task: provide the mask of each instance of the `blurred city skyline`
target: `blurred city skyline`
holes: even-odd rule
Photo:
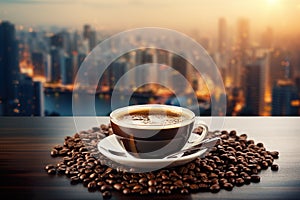
[[[34,28],[52,26],[65,27],[79,30],[83,24],[90,24],[97,30],[122,30],[132,28],[150,26],[161,27],[179,30],[187,33],[197,31],[205,35],[215,34],[217,30],[215,25],[220,17],[226,17],[229,28],[234,29],[235,24],[237,19],[242,17],[247,18],[251,21],[251,30],[256,33],[264,31],[266,27],[271,27],[276,35],[291,35],[300,33],[299,21],[300,17],[300,2],[296,0],[245,0],[241,1],[231,0],[224,1],[220,0],[206,0],[202,1],[194,0],[164,0],[166,1],[154,0],[151,1],[143,0],[65,0],[0,0],[0,19],[12,21],[17,25],[26,28]]]
[[[72,92],[77,71],[85,58],[96,45],[117,32],[136,27],[155,26],[181,31],[197,41],[207,52],[216,64],[223,79],[226,95],[215,89],[208,91],[212,83],[203,81],[202,74],[193,72],[193,66],[183,57],[167,52],[150,49],[143,49],[128,53],[115,60],[105,72],[98,85],[92,85],[88,82],[96,77],[89,75],[86,83],[79,85],[85,91],[97,90],[95,98],[99,115],[107,115],[110,111],[110,94],[122,75],[139,65],[156,62],[171,67],[178,72],[170,74],[166,67],[162,66],[155,71],[151,66],[142,73],[150,76],[142,79],[138,73],[130,75],[127,84],[121,86],[120,104],[127,94],[132,94],[131,104],[150,103],[181,104],[183,100],[187,106],[191,104],[190,98],[191,90],[196,94],[202,115],[211,115],[210,104],[226,98],[227,104],[227,113],[220,113],[216,115],[273,116],[300,116],[300,29],[297,22],[300,17],[300,3],[294,0],[216,1],[166,1],[108,1],[80,0],[72,1],[22,0],[0,1],[0,115],[24,115],[28,116],[61,115],[72,116]],[[159,80],[170,85],[170,89],[151,84],[137,88],[138,83],[151,77],[154,82]],[[191,83],[191,88],[184,87],[177,80],[179,74],[183,75]],[[173,98],[172,89],[180,87],[185,93],[183,98]],[[129,41],[138,47],[143,43],[138,36]],[[94,13],[97,9],[102,15],[111,10],[103,19]],[[81,20],[71,20],[72,13]],[[164,43],[164,38],[156,38]],[[181,45],[176,40],[172,44]],[[82,13],[75,9],[83,8]],[[61,14],[67,17],[60,20]],[[110,45],[113,52],[114,44]],[[101,60],[96,64],[101,66]],[[121,16],[128,11],[128,15]],[[152,10],[151,16],[147,14]]]

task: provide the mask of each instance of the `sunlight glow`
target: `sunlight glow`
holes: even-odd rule
[[[269,5],[273,5],[277,4],[279,0],[267,0],[267,1]]]

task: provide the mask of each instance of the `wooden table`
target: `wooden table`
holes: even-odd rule
[[[64,176],[50,176],[44,172],[44,166],[49,163],[55,163],[59,160],[50,156],[50,149],[57,144],[62,144],[65,136],[72,135],[76,132],[73,117],[47,117],[43,118],[29,117],[20,117],[16,118],[10,117],[4,117],[0,119],[0,186],[1,196],[7,195],[9,199],[70,199],[74,200],[83,199],[102,199],[101,192],[90,192],[81,184],[75,185],[71,185],[68,178]],[[256,142],[263,142],[268,150],[276,150],[280,152],[279,159],[274,162],[280,165],[279,171],[274,172],[269,169],[260,173],[261,179],[261,183],[254,183],[240,187],[235,187],[231,192],[223,190],[215,194],[208,192],[188,195],[150,196],[136,196],[134,199],[216,199],[300,199],[300,117],[226,117],[224,123],[223,130],[237,130],[238,134],[245,133]],[[78,118],[85,124],[87,128],[98,125],[96,124],[88,124],[94,122],[87,117]],[[116,192],[114,192],[112,199],[132,199]],[[108,117],[98,117],[99,123],[108,124]],[[211,120],[210,116],[200,119],[209,124]]]

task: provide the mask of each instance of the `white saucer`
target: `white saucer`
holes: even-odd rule
[[[177,158],[154,159],[142,159],[136,158],[132,156],[123,149],[118,142],[114,134],[109,136],[101,140],[98,144],[98,149],[102,155],[103,154],[106,157],[117,163],[130,167],[141,168],[148,168],[159,169],[165,167],[172,167],[185,164],[193,160],[202,155],[206,152],[206,149],[200,150],[192,154]],[[103,149],[108,149],[112,150],[119,151],[126,153],[127,157],[119,156],[115,155]],[[189,141],[193,141],[199,138],[200,137],[198,134],[192,133],[189,139]],[[187,143],[183,148],[184,149],[188,148],[192,145]]]

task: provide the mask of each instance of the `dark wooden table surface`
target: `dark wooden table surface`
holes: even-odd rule
[[[73,117],[67,117],[23,118],[1,117],[0,122],[0,196],[7,195],[6,199],[70,199],[74,200],[83,199],[102,199],[101,192],[90,192],[81,184],[75,185],[71,185],[68,178],[64,176],[50,176],[44,172],[44,166],[49,163],[56,163],[57,159],[50,156],[50,151],[53,146],[57,144],[62,144],[65,136],[72,135],[77,131],[75,127]],[[269,169],[260,173],[261,179],[261,183],[254,183],[240,187],[235,187],[231,192],[223,190],[215,194],[208,192],[188,195],[150,196],[137,196],[133,198],[146,200],[149,199],[300,199],[300,117],[226,117],[224,123],[223,130],[237,130],[238,134],[245,133],[256,142],[263,142],[268,150],[276,150],[280,152],[279,159],[275,160],[275,163],[279,164],[279,171],[274,172]],[[78,118],[85,125],[87,129],[92,126],[97,126],[88,117]],[[133,197],[127,197],[118,193],[113,193],[112,199],[132,199]],[[108,117],[99,117],[98,123],[108,124]],[[208,116],[201,119],[209,124],[211,120]]]

